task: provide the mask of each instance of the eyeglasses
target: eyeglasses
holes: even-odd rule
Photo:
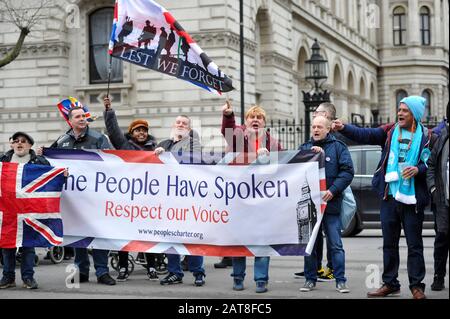
[[[14,144],[21,143],[26,144],[24,143],[28,143],[28,140],[26,139],[16,139],[11,142]]]

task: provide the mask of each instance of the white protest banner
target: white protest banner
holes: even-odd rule
[[[171,153],[165,153],[159,158],[149,152],[128,151],[64,150],[49,149],[44,152],[53,166],[68,167],[70,174],[61,197],[61,210],[66,236],[77,238],[97,238],[110,241],[165,243],[176,243],[184,245],[239,246],[271,246],[298,245],[304,248],[296,254],[304,253],[307,245],[312,246],[322,216],[321,195],[324,185],[324,169],[319,167],[321,156],[307,152],[286,152],[277,163],[262,165],[257,161],[251,165],[224,165],[220,163],[180,164]]]

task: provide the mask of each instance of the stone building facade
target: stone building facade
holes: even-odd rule
[[[449,12],[447,0],[244,0],[245,94],[246,108],[255,103],[260,104],[266,109],[270,119],[303,119],[305,115],[301,92],[311,90],[311,85],[305,79],[305,61],[311,57],[311,47],[316,37],[321,46],[321,53],[328,61],[328,78],[322,87],[332,91],[331,98],[336,105],[339,117],[349,120],[353,117],[368,119],[375,116],[395,118],[396,101],[405,94],[425,95],[429,100],[428,115],[443,117],[448,100],[449,38],[448,32]],[[91,125],[100,130],[104,130],[102,98],[107,89],[105,76],[107,61],[105,52],[112,20],[113,0],[55,0],[55,5],[47,10],[48,18],[37,24],[26,40],[20,56],[13,62],[0,69],[0,152],[8,149],[8,137],[17,130],[23,130],[35,137],[36,145],[50,145],[67,127],[55,108],[58,101],[68,96],[75,96],[88,106],[93,114],[101,117]],[[167,138],[173,121],[177,114],[187,114],[192,118],[194,126],[201,134],[206,149],[222,149],[224,142],[220,135],[221,109],[226,97],[230,99],[239,116],[240,94],[237,90],[219,97],[175,78],[129,64],[115,61],[110,89],[114,107],[117,111],[120,124],[124,129],[133,118],[145,118],[149,120],[152,134],[159,140]],[[169,10],[224,72],[233,79],[234,87],[240,88],[239,29],[239,0],[189,0],[179,1],[159,0],[158,2]],[[19,35],[18,29],[6,21],[4,12],[0,17],[0,57],[12,48]]]

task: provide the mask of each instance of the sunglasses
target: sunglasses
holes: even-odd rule
[[[16,139],[11,142],[14,144],[21,143],[26,144],[24,143],[28,143],[28,140],[26,139]]]

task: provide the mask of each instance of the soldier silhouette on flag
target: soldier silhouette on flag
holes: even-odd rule
[[[150,47],[150,43],[154,38],[156,34],[156,28],[153,24],[152,26],[149,20],[146,20],[146,24],[144,28],[143,27],[142,32],[138,40],[138,47],[140,48],[142,43],[143,45],[144,43],[144,48],[148,48]]]
[[[122,29],[118,36],[119,43],[124,43],[123,41],[125,37],[132,33],[133,29],[133,21],[127,15],[126,20],[127,21],[123,24]]]
[[[167,41],[164,48],[166,52],[167,56],[170,56],[170,52],[171,48],[175,42],[175,34],[173,28],[171,28],[171,31],[167,39]]]
[[[190,48],[190,46],[188,42],[185,37],[182,37],[181,40],[182,40],[181,49],[182,51],[185,56],[185,60],[187,63],[188,59],[188,52]]]

